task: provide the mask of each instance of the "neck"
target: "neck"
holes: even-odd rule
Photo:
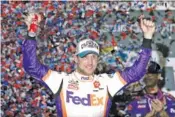
[[[159,89],[157,85],[153,87],[146,87],[146,92],[149,94],[153,94],[157,93]]]

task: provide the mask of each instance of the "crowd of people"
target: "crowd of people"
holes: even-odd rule
[[[165,27],[167,23],[173,23],[173,12],[169,10],[163,11],[154,11],[154,8],[151,8],[152,4],[150,4],[150,7],[143,12],[142,7],[144,7],[145,2],[141,2],[137,5],[141,10],[135,11],[131,2],[117,2],[113,1],[109,2],[89,2],[85,1],[83,2],[53,1],[35,2],[37,1],[1,1],[1,74],[1,116],[19,116],[21,117],[26,116],[30,117],[37,116],[35,117],[48,116],[56,116],[55,102],[50,91],[45,89],[40,84],[35,81],[27,74],[25,72],[22,66],[22,59],[23,59],[21,46],[27,31],[24,21],[24,17],[30,12],[39,11],[43,19],[40,25],[40,33],[37,40],[38,41],[37,52],[39,59],[51,69],[58,71],[65,71],[69,73],[75,68],[74,63],[72,59],[71,54],[75,52],[75,46],[80,39],[87,37],[98,41],[102,49],[102,53],[101,60],[109,65],[114,70],[119,69],[123,69],[123,67],[129,66],[136,59],[136,54],[129,56],[127,52],[134,51],[139,53],[140,41],[140,35],[138,30],[133,25],[137,24],[137,20],[138,14],[144,13],[155,21],[157,19],[163,19],[163,22],[156,21],[161,24],[161,27]],[[163,38],[168,39],[170,35],[168,31],[164,33],[160,33]],[[128,45],[123,44],[124,40],[129,40]],[[125,29],[121,30],[121,25],[126,25]],[[135,12],[139,13],[135,16],[134,11]],[[158,32],[162,30],[158,28]]]

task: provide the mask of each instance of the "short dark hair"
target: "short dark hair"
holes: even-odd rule
[[[148,65],[147,73],[157,74],[158,73],[162,73],[162,70],[159,64],[153,61],[150,61],[150,63]]]

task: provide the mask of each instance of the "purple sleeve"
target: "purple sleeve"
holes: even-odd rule
[[[165,108],[166,106],[165,110],[170,117],[175,117],[175,97],[174,97],[169,94],[167,95],[166,96],[166,104]]]
[[[131,83],[139,80],[143,77],[146,72],[147,65],[151,56],[151,49],[147,48],[142,48],[142,53],[141,51],[139,59],[135,61],[134,65],[131,67],[126,68],[124,71],[120,72],[120,73],[122,77],[127,83]]]
[[[48,67],[40,63],[37,58],[36,53],[36,40],[32,39],[28,39],[24,41],[22,46],[23,60],[23,66],[25,71],[31,76],[36,79],[40,81],[42,81],[42,79],[47,73],[49,69]]]

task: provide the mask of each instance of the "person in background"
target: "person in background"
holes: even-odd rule
[[[37,34],[39,26],[41,19],[40,15],[36,13],[31,13],[26,17],[25,21],[28,27],[28,35],[23,43],[22,49],[23,55],[23,66],[26,72],[27,73],[40,82],[52,91],[55,96],[56,105],[57,109],[57,113],[59,117],[103,117],[107,117],[110,108],[111,102],[111,98],[123,87],[127,84],[140,80],[146,72],[146,68],[150,58],[151,54],[151,42],[153,35],[155,31],[155,23],[149,20],[144,19],[142,15],[140,18],[140,26],[143,32],[144,37],[141,51],[140,56],[136,61],[133,66],[126,69],[122,71],[117,71],[113,74],[106,74],[108,73],[98,74],[98,75],[94,73],[97,67],[98,62],[98,58],[100,54],[100,49],[98,44],[94,40],[90,39],[84,39],[78,42],[76,49],[76,53],[73,55],[76,66],[76,70],[71,73],[60,72],[54,71],[50,69],[46,66],[40,63],[37,58],[36,51],[37,44],[36,39]]]
[[[160,65],[153,61],[149,61],[151,62],[149,63],[146,75],[144,77],[143,81],[145,84],[145,89],[144,87],[143,93],[144,95],[132,101],[127,105],[126,112],[129,117],[175,117],[175,98],[169,94],[162,91],[160,86],[159,83],[160,82],[162,77],[161,76],[162,70],[160,66]]]

